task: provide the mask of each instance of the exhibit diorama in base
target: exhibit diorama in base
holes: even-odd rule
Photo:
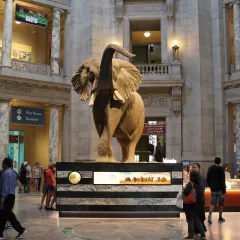
[[[56,164],[57,198],[57,208],[60,217],[179,217],[181,210],[176,207],[176,197],[178,193],[182,188],[182,163],[173,164],[155,163],[86,163],[76,162],[72,163],[60,162]]]

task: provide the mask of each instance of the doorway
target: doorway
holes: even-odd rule
[[[143,134],[138,143],[136,147],[135,154],[135,158],[136,162],[153,162],[151,161],[163,162],[163,159],[166,158],[166,119],[164,118],[146,118],[145,120],[145,124]]]

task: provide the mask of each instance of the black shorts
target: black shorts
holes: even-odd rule
[[[48,191],[55,191],[55,187],[50,185],[48,185]]]
[[[218,191],[212,191],[211,194],[211,205],[216,206],[218,202],[219,206],[224,206],[224,197],[225,197],[224,193],[220,190]]]

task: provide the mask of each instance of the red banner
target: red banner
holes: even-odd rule
[[[145,124],[143,134],[146,135],[165,135],[166,131],[166,126],[164,125],[153,125]]]

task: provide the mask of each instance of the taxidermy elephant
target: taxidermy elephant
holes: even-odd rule
[[[113,59],[113,55],[116,51],[129,58],[131,58],[135,56],[119,46],[114,44],[110,44],[106,48],[103,54],[102,58],[92,58],[82,63],[72,78],[72,84],[74,89],[80,96],[80,100],[85,101],[89,99],[89,87],[91,90],[91,103],[94,121],[100,139],[98,147],[98,155],[96,161],[99,162],[115,162],[111,141],[115,136],[122,149],[122,162],[135,162],[135,148],[143,132],[145,116],[145,111],[143,102],[141,97],[136,91],[141,83],[142,77],[137,68],[133,65],[130,62],[118,59]]]

